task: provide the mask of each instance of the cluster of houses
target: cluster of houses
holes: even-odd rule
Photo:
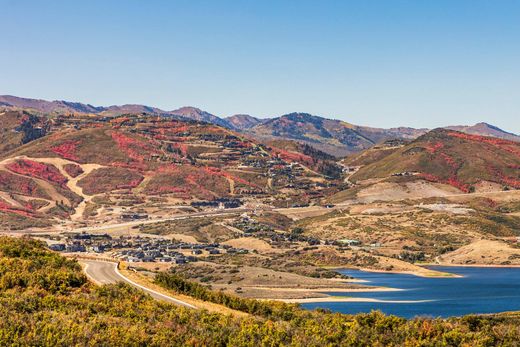
[[[53,242],[48,245],[48,248],[55,251],[72,253],[81,252],[104,253],[110,252],[110,256],[129,262],[164,262],[180,264],[196,261],[199,256],[225,254],[243,254],[248,253],[248,250],[240,248],[234,248],[228,245],[223,245],[216,243],[194,243],[178,242],[174,240],[153,237],[129,236],[122,236],[114,238],[107,234],[73,233],[65,233],[60,241],[65,242]]]

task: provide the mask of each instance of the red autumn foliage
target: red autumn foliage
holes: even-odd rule
[[[2,190],[10,192],[28,196],[43,197],[38,195],[38,187],[34,181],[26,177],[21,177],[5,171],[0,171],[0,186]]]
[[[74,164],[67,164],[63,166],[63,169],[72,177],[77,177],[83,173],[84,172],[82,168],[78,165]]]
[[[281,149],[274,147],[271,150],[273,154],[285,161],[292,162],[296,162],[308,165],[313,165],[315,162],[312,157],[309,156],[304,154],[292,152]]]
[[[111,134],[112,138],[117,144],[119,148],[124,152],[132,159],[139,162],[143,162],[145,159],[145,155],[149,155],[153,153],[157,154],[158,152],[152,145],[146,142],[139,140],[117,131],[113,131]]]
[[[93,171],[85,177],[80,180],[78,184],[83,190],[85,194],[93,195],[115,190],[124,189],[131,189],[137,187],[142,181],[144,177],[136,171],[117,167],[107,167],[105,168],[100,168]]]
[[[488,166],[488,170],[495,178],[498,182],[515,188],[520,188],[520,180],[516,178],[507,176],[501,171],[497,168],[492,166]]]
[[[432,154],[436,153],[440,148],[441,150],[444,146],[445,145],[441,142],[438,142],[434,144],[429,144],[426,146],[426,150],[430,153]]]
[[[128,117],[120,117],[111,120],[110,123],[116,125],[121,125],[126,122],[130,120]]]
[[[444,183],[446,183],[453,186],[466,193],[468,193],[470,190],[470,185],[460,182],[456,176],[451,176],[451,177],[447,179]]]
[[[447,179],[443,179],[434,175],[426,173],[421,173],[419,176],[429,181],[434,182],[448,184],[453,186],[466,193],[470,192],[470,186],[467,184],[463,183],[458,180],[456,176],[452,176]]]
[[[175,148],[179,149],[182,154],[182,155],[186,157],[188,154],[188,146],[185,144],[181,143],[179,144],[174,144],[174,148]]]
[[[211,199],[215,197],[222,196],[229,192],[229,184],[225,179],[225,174],[218,169],[214,168],[199,167],[190,165],[182,165],[176,166],[172,164],[164,164],[157,171],[157,175],[152,178],[147,184],[145,189],[148,194],[160,194],[173,193],[182,198],[191,198],[195,197],[203,199]]]
[[[440,153],[440,157],[454,170],[458,170],[459,166],[455,160],[449,155],[445,153]]]
[[[508,140],[496,138],[477,135],[468,134],[456,132],[449,132],[450,136],[477,142],[484,143],[501,148],[501,149],[514,154],[520,158],[520,143]]]
[[[33,217],[33,214],[30,212],[26,210],[15,207],[1,201],[0,202],[0,210],[1,212],[14,213],[22,216],[29,217]]]
[[[77,145],[81,142],[78,141],[65,141],[59,145],[52,147],[51,146],[51,151],[57,154],[61,157],[70,160],[74,161],[78,161],[79,159],[75,153]]]
[[[50,182],[55,183],[61,186],[65,186],[67,179],[60,173],[58,169],[53,166],[29,160],[24,159],[5,165],[10,171],[26,176],[43,179]]]

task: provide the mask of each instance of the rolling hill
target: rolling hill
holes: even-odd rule
[[[350,179],[355,182],[376,178],[389,178],[401,176],[424,179],[428,181],[449,184],[464,192],[471,192],[479,183],[488,182],[500,185],[505,189],[509,188],[520,189],[520,142],[468,134],[446,129],[436,129],[407,144],[371,163],[360,168]]]
[[[161,204],[169,206],[189,203],[195,201],[212,201],[216,199],[255,199],[258,203],[265,199],[276,205],[278,199],[283,203],[305,203],[323,196],[328,184],[339,177],[341,170],[329,157],[317,151],[303,148],[299,145],[288,148],[260,144],[225,128],[206,123],[137,114],[110,118],[99,116],[58,116],[48,120],[50,132],[25,143],[19,138],[18,143],[0,152],[0,214],[9,215],[2,220],[8,225],[16,224],[20,218],[39,219],[48,223],[65,218],[80,220],[103,212],[126,211],[154,213]],[[24,120],[13,116],[13,126],[23,124]]]

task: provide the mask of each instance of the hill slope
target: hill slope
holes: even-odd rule
[[[416,177],[422,178],[430,181],[450,184],[465,192],[472,190],[476,184],[485,181],[497,183],[505,187],[520,189],[520,143],[496,138],[473,135],[442,129],[436,129],[420,137],[416,140],[377,161],[363,167],[350,178],[353,182],[373,178],[388,178],[395,174],[409,173]]]
[[[239,134],[211,124],[140,115],[127,115],[113,118],[86,116],[55,117],[50,121],[53,131],[49,134],[0,154],[0,201],[3,212],[17,218],[69,218],[78,220],[109,211],[106,207],[125,206],[117,209],[117,213],[145,211],[151,213],[161,211],[151,208],[151,202],[168,206],[190,203],[199,200],[213,200],[222,198],[267,200],[271,203],[304,203],[322,197],[328,184],[339,178],[340,170],[330,158],[318,152],[298,147],[285,149],[260,144],[244,138]],[[8,226],[12,225],[6,218]]]

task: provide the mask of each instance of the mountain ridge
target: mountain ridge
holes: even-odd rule
[[[329,154],[340,157],[364,150],[384,141],[392,139],[400,139],[413,140],[432,129],[406,127],[380,128],[356,125],[337,119],[333,119],[302,112],[296,112],[265,119],[261,119],[248,115],[242,114],[225,117],[220,117],[196,107],[186,106],[170,111],[166,111],[155,107],[136,104],[130,104],[106,106],[96,106],[86,103],[57,100],[53,101],[25,98],[9,95],[0,95],[0,107],[29,109],[44,113],[81,113],[94,114],[111,117],[129,113],[146,113],[180,119],[190,119],[218,125],[229,129],[242,132],[248,135],[264,141],[283,139],[295,140],[314,147]],[[461,131],[469,134],[495,137],[515,141],[520,141],[520,136],[503,130],[496,126],[483,122],[472,125],[465,125],[445,126],[446,129]]]

